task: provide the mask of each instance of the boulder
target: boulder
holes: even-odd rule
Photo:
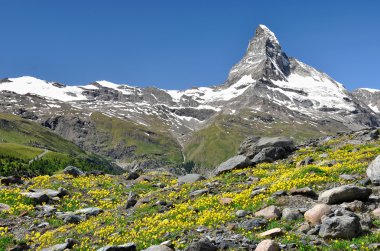
[[[131,172],[127,175],[126,179],[129,180],[135,180],[141,176],[136,172]]]
[[[103,212],[103,210],[99,208],[95,207],[91,207],[87,208],[81,209],[75,211],[74,214],[81,215],[83,215],[87,217],[91,216],[95,216],[98,215]]]
[[[266,240],[261,241],[257,246],[255,250],[256,251],[280,251],[280,246],[274,241],[270,239],[266,239]]]
[[[291,221],[301,219],[303,216],[298,209],[285,208],[282,212],[282,219],[287,221]]]
[[[8,177],[2,178],[1,180],[1,184],[8,186],[12,184],[23,184],[24,182],[20,177],[10,176]]]
[[[380,185],[380,155],[379,155],[370,163],[366,171],[367,176],[370,178],[371,182],[375,185]]]
[[[78,168],[74,166],[67,166],[63,171],[63,173],[71,175],[75,177],[82,176],[86,175],[85,174],[83,171]]]
[[[172,251],[174,250],[166,245],[154,245],[146,249],[142,250],[143,251]]]
[[[83,217],[79,215],[71,214],[67,214],[63,216],[64,223],[71,224],[77,224],[84,220],[84,217]]]
[[[262,238],[263,237],[275,237],[283,234],[283,232],[281,228],[274,228],[259,234],[258,236]]]
[[[207,194],[209,191],[209,189],[205,188],[207,189],[201,189],[190,192],[190,197],[194,197],[199,196],[205,194]]]
[[[281,217],[281,211],[279,207],[275,206],[272,205],[272,206],[267,207],[256,212],[255,215],[257,217],[264,217],[266,219],[277,219]]]
[[[250,213],[248,211],[244,210],[238,210],[238,212],[237,210],[235,214],[238,218],[242,218],[248,215]]]
[[[329,204],[336,204],[344,202],[350,202],[355,200],[359,200],[363,201],[368,200],[369,197],[372,192],[370,188],[354,186],[355,185],[344,185],[342,186],[333,188],[324,192],[320,194],[318,200],[321,202]]]
[[[65,243],[61,244],[59,244],[46,248],[45,248],[40,251],[63,251],[67,249],[71,249],[74,245],[78,243],[76,240],[69,238],[70,239],[66,239]]]
[[[229,171],[236,169],[248,167],[248,166],[252,165],[252,164],[251,160],[247,157],[242,155],[237,155],[220,164],[213,172],[216,175]]]
[[[267,147],[262,149],[261,150],[261,151],[255,155],[252,159],[253,164],[255,164],[255,165],[260,163],[269,162],[269,163],[274,161],[280,159],[287,157],[287,152],[284,148],[278,147]]]
[[[360,222],[360,218],[354,213],[344,210],[336,210],[333,214],[322,218],[322,222],[321,227],[319,231],[319,235],[324,238],[334,238],[347,239],[351,239],[358,236],[362,231]]]
[[[106,246],[99,249],[96,251],[136,251],[136,245],[133,243],[127,243],[127,244],[115,246]]]
[[[295,149],[293,140],[290,139],[285,137],[261,137],[263,138],[252,136],[245,139],[240,146],[238,152],[239,155],[244,155],[250,158],[254,158],[254,156],[261,152],[264,148],[281,148],[285,151],[284,152],[286,155],[294,151]],[[265,151],[273,151],[273,149],[268,149]],[[280,158],[283,158],[287,156],[284,156]],[[281,156],[276,156],[279,157]]]
[[[313,198],[313,199],[318,197],[317,195],[311,188],[307,187],[302,187],[304,188],[300,188],[296,189],[296,188],[290,190],[289,193],[291,195],[299,195],[311,198]]]
[[[257,219],[253,219],[247,220],[241,223],[241,228],[242,228],[247,231],[249,231],[253,230],[257,228],[261,228],[266,226],[268,224],[268,220],[261,218],[255,218]]]
[[[331,208],[329,205],[325,204],[316,204],[314,207],[305,212],[304,216],[306,221],[307,221],[312,224],[317,224],[321,223],[321,220],[322,216],[329,214],[331,212]]]
[[[183,176],[180,176],[178,179],[178,184],[181,185],[187,183],[191,183],[202,180],[205,180],[205,177],[201,176],[203,175],[197,174],[187,174]]]
[[[193,242],[189,247],[184,250],[188,251],[217,251],[217,247],[213,244],[207,239],[202,239],[196,242]]]
[[[43,192],[26,192],[21,194],[28,198],[32,200],[35,204],[39,204],[48,203],[50,201],[50,197],[45,193]]]
[[[373,216],[374,216],[378,219],[380,219],[380,208],[376,208],[376,209],[372,211]]]

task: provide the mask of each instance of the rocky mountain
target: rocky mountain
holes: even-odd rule
[[[351,94],[355,95],[353,96],[365,104],[372,110],[376,113],[379,114],[380,114],[380,90],[367,88],[361,88],[356,90]]]
[[[116,160],[119,164],[128,168],[139,166],[173,166],[182,162],[194,162],[196,167],[203,169],[211,169],[234,154],[242,140],[248,135],[265,136],[277,136],[284,135],[292,137],[299,142],[312,137],[342,131],[356,130],[379,125],[379,116],[373,108],[379,106],[375,96],[370,104],[356,92],[352,94],[339,83],[324,73],[293,58],[287,56],[273,32],[263,25],[259,25],[244,56],[231,70],[226,81],[218,86],[193,88],[186,90],[164,90],[153,87],[141,88],[123,84],[119,85],[105,81],[98,81],[82,86],[69,86],[58,83],[44,81],[31,77],[7,78],[0,81],[0,111],[17,114],[25,118],[36,120],[65,138],[71,140],[84,149]]]

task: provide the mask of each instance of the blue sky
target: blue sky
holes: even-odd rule
[[[371,0],[353,1],[300,1],[206,0],[177,1],[171,0],[102,1],[66,0],[57,1],[45,0],[0,0],[0,30],[1,34],[0,51],[0,78],[27,75],[68,84],[84,84],[97,80],[105,79],[117,83],[126,83],[139,86],[154,86],[170,89],[182,89],[194,86],[208,86],[222,83],[226,78],[229,70],[244,54],[249,40],[253,35],[256,27],[261,23],[266,25],[275,33],[288,56],[293,56],[327,73],[350,89],[361,87],[380,88],[378,74],[380,70],[380,1]]]

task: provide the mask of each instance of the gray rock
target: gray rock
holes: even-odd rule
[[[302,187],[304,188],[292,189],[289,191],[289,194],[294,196],[295,195],[299,195],[311,198],[315,199],[314,198],[318,197],[317,195],[311,188],[307,187]]]
[[[261,241],[256,248],[255,251],[280,251],[281,249],[279,245],[274,241],[270,239],[266,239],[266,240]]]
[[[39,204],[48,203],[50,200],[50,198],[46,193],[42,192],[26,192],[28,193],[23,193],[21,194],[30,199],[32,199],[35,204]]]
[[[130,172],[127,176],[127,178],[125,179],[130,180],[135,180],[141,176],[136,172]]]
[[[186,251],[217,251],[217,247],[213,244],[207,239],[202,239],[196,242],[193,242],[189,247],[184,250]]]
[[[5,212],[10,210],[11,208],[8,204],[2,203],[0,203],[0,212]]]
[[[239,211],[235,211],[237,212],[235,213],[237,217],[242,218],[248,215],[249,211],[248,213],[246,210],[237,210]]]
[[[350,202],[355,200],[359,200],[363,201],[368,200],[369,197],[372,191],[371,189],[364,187],[360,187],[352,185],[344,185],[339,187],[333,188],[324,192],[320,194],[318,200],[321,202],[329,204],[336,204],[344,202]]]
[[[166,245],[154,245],[146,249],[142,250],[143,251],[172,251],[174,250]]]
[[[319,235],[324,238],[332,238],[351,239],[358,236],[362,231],[360,223],[360,218],[355,214],[351,212],[343,210],[339,210],[339,215],[336,211],[333,215],[322,218],[322,222],[321,227],[319,231]]]
[[[77,224],[84,220],[84,217],[83,217],[79,215],[71,214],[69,214],[64,217],[63,218],[65,223],[68,224]]]
[[[241,223],[241,228],[242,228],[247,231],[250,231],[256,228],[260,228],[264,227],[268,224],[268,220],[261,218],[257,218],[253,219],[247,220]]]
[[[192,183],[197,181],[204,180],[205,180],[205,177],[201,176],[203,175],[197,174],[187,174],[178,178],[178,184]]]
[[[76,177],[80,176],[84,176],[86,174],[83,171],[78,168],[74,166],[68,166],[62,171],[66,174],[72,175],[72,176]]]
[[[59,244],[46,248],[45,248],[40,251],[63,251],[67,249],[71,249],[74,245],[78,243],[76,240],[69,238],[70,239],[66,239],[65,243],[61,244]]]
[[[256,212],[255,211],[255,216],[260,217],[264,217],[266,219],[276,219],[280,218],[282,213],[279,207],[275,206],[272,205],[262,209]]]
[[[282,219],[287,221],[291,221],[296,220],[303,218],[303,216],[298,209],[285,208],[282,212]]]
[[[241,155],[237,155],[220,164],[213,172],[216,175],[229,171],[240,168],[244,168],[249,166],[253,164],[252,163],[251,161],[248,157]]]
[[[380,155],[379,155],[370,163],[366,171],[367,176],[370,178],[371,182],[375,185],[380,185]]]
[[[268,137],[264,137],[260,138],[260,137],[251,136],[251,137],[246,138],[242,143],[239,148],[238,154],[240,155],[244,155],[250,158],[252,158],[256,155],[260,153],[263,149],[268,148],[282,148],[287,153],[289,153],[293,151],[295,147],[294,148],[294,143],[291,139],[284,137],[274,137],[272,138]]]
[[[75,211],[74,214],[83,215],[87,216],[86,217],[99,215],[99,214],[103,212],[103,210],[99,208],[95,207],[90,207],[88,208],[80,209]]]
[[[189,193],[190,197],[194,197],[199,196],[205,194],[209,192],[209,189],[199,189],[201,190],[196,190]]]
[[[99,249],[96,251],[136,251],[136,245],[133,243],[127,243],[127,244],[115,246],[106,246]]]

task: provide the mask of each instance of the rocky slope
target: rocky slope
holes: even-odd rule
[[[374,89],[365,88],[361,88],[356,90],[351,94],[355,95],[353,96],[365,104],[376,113],[379,114],[380,114],[380,90]]]
[[[306,143],[285,159],[259,164],[255,166],[233,168],[208,179],[196,174],[177,177],[165,171],[153,171],[120,175],[86,174],[73,167],[66,168],[63,174],[17,179],[3,178],[0,192],[0,250],[56,250],[192,250],[286,250],[377,250],[380,245],[380,190],[378,184],[380,177],[380,129],[359,131],[355,133],[341,133],[337,136],[326,137]],[[288,147],[289,142],[283,139],[269,140],[249,138],[241,145],[239,153],[251,156],[267,147]]]
[[[150,135],[161,135],[161,139],[177,149],[174,157],[170,157],[171,161],[160,162],[160,158],[151,157],[148,163],[157,163],[175,167],[175,162],[192,161],[202,170],[210,169],[234,154],[241,140],[250,135],[281,135],[294,136],[297,141],[316,136],[342,131],[356,130],[379,125],[379,115],[375,113],[376,99],[369,105],[365,100],[351,94],[339,83],[324,73],[293,58],[287,56],[273,32],[263,25],[259,25],[244,56],[231,70],[225,83],[212,87],[202,87],[185,90],[164,90],[152,87],[142,88],[116,84],[105,81],[99,81],[83,86],[67,86],[59,83],[47,82],[31,77],[7,78],[0,81],[0,111],[14,113],[30,119],[35,119],[85,149],[113,158],[126,167],[134,160],[144,165],[145,159],[135,152],[142,148],[138,145],[150,142],[152,147],[161,148]],[[110,141],[108,136],[97,130],[92,114],[97,113],[132,124],[141,131],[149,131],[145,137],[136,136],[133,141],[127,137],[120,143],[128,148],[120,151],[103,142]],[[86,141],[91,141],[91,146],[84,145]],[[100,138],[94,142],[93,138]],[[183,157],[177,158],[182,153]]]

